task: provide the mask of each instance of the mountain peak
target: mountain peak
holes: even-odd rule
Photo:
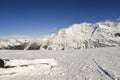
[[[16,37],[11,39],[7,38],[4,39],[0,38],[0,48],[3,49],[24,49],[29,50],[33,49],[48,50],[69,50],[73,49],[90,48],[103,47],[107,47],[120,46],[120,22],[103,21],[105,22],[90,23],[86,23],[86,22],[79,24],[74,24],[70,26],[67,28],[62,29],[57,32],[47,36],[38,38],[33,38],[35,39],[21,37],[17,36],[22,39],[17,39]]]

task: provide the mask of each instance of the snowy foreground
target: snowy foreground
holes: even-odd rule
[[[6,60],[6,65],[10,65],[15,67],[7,68],[0,68],[0,80],[120,80],[120,47],[113,47],[111,48],[104,48],[86,49],[77,50],[61,51],[46,51],[34,50],[30,51],[20,50],[1,50],[0,53],[0,58],[5,59],[10,59],[10,61]]]

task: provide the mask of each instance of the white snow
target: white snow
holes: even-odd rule
[[[21,46],[21,49],[22,49],[22,47],[27,47],[25,45],[30,42],[30,40],[32,40],[32,38],[26,36],[20,36],[20,35],[17,36],[17,35],[16,36],[4,36],[4,37],[0,37],[0,49],[15,49],[15,46]],[[20,49],[20,47],[19,48],[16,48],[16,49]],[[23,48],[24,49],[24,48]]]
[[[5,63],[5,68],[0,68],[0,80],[120,80],[120,28],[120,22],[116,22],[104,21],[105,22],[89,23],[73,24],[73,25],[66,28],[62,29],[57,32],[50,35],[45,36],[36,38],[33,38],[25,36],[18,36],[20,35],[5,37],[0,37],[0,59],[3,59]],[[8,50],[3,50],[5,49],[10,49]],[[110,48],[105,48],[105,47],[109,47]]]
[[[89,48],[103,47],[107,47],[120,46],[120,22],[116,22],[104,21],[106,22],[89,23],[74,24],[71,26],[67,28],[59,30],[57,33],[54,33],[50,35],[36,38],[20,37],[19,36],[14,38],[15,37],[9,38],[5,38],[1,37],[0,40],[0,49],[13,49],[30,50],[36,50],[34,49],[41,50],[70,50],[74,49]]]
[[[34,59],[32,60],[15,60],[5,61],[5,66],[9,66],[7,65],[12,66],[19,66],[24,65],[22,66],[26,65],[30,65],[43,64],[53,65],[57,65],[57,62],[53,59]]]
[[[23,60],[24,59],[20,60],[15,59],[13,60],[5,61],[5,66],[9,66],[6,68],[1,68],[0,71],[0,73],[1,71],[0,76],[6,76],[7,74],[7,76],[15,74],[13,75],[28,75],[32,73],[37,74],[37,73],[41,74],[39,73],[43,74],[47,74],[53,67],[57,65],[57,61],[53,59],[40,59],[26,60],[25,59]]]
[[[4,59],[8,59],[11,61],[8,61],[9,65],[20,65],[16,67],[10,68],[0,68],[0,80],[120,80],[120,47],[112,47],[110,48],[104,48],[86,49],[75,50],[57,51],[49,51],[31,50],[27,51],[21,50],[1,50],[0,53],[0,58]],[[19,66],[21,65],[23,65],[24,66]],[[25,66],[26,65],[28,66]]]

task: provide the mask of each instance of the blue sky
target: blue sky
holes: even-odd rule
[[[17,35],[15,34],[24,35],[37,36],[46,35],[51,33],[51,30],[56,28],[58,29],[66,27],[75,23],[88,22],[93,22],[103,21],[107,19],[114,21],[120,16],[120,0],[0,0],[0,36],[9,35]]]

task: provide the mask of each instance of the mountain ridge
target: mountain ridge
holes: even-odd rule
[[[35,38],[30,38],[26,37],[14,39],[13,37],[12,40],[10,38],[2,40],[4,38],[0,38],[0,49],[17,49],[16,46],[22,50],[69,50],[74,49],[89,48],[106,47],[120,46],[120,22],[119,22],[103,21],[105,22],[89,23],[73,24],[74,25],[70,26],[67,28],[62,29],[57,32],[47,36]]]

